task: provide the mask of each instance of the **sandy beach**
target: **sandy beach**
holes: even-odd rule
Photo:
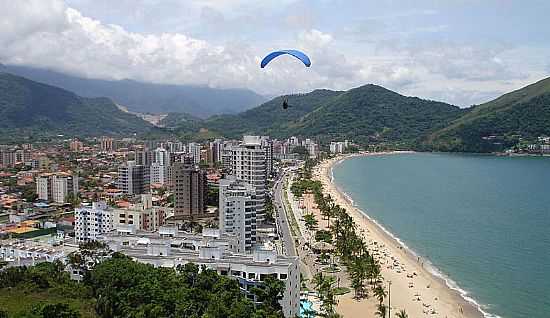
[[[352,203],[331,181],[332,176],[331,171],[332,167],[347,157],[341,156],[330,160],[327,160],[318,165],[313,172],[314,178],[322,182],[325,193],[331,195],[335,202],[346,209],[354,219],[360,231],[364,234],[371,250],[380,261],[386,290],[391,280],[391,314],[392,318],[398,310],[405,309],[410,317],[438,317],[445,318],[484,317],[474,304],[467,301],[455,290],[448,287],[443,279],[432,274],[428,269],[428,265],[409,251],[371,219],[354,207]],[[375,317],[377,301],[372,297],[360,301],[354,300],[352,292],[340,297],[337,311],[345,317]],[[362,155],[381,155],[371,153]],[[387,155],[392,153],[383,153]]]

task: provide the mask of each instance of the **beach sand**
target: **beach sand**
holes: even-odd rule
[[[434,275],[427,269],[428,265],[409,251],[378,225],[353,206],[352,202],[331,182],[332,175],[331,170],[333,166],[346,157],[341,156],[330,160],[326,160],[317,166],[314,171],[314,178],[322,182],[325,194],[330,194],[337,204],[345,208],[355,220],[359,230],[363,232],[372,252],[377,250],[387,292],[388,282],[391,281],[391,318],[401,309],[405,309],[409,317],[438,317],[445,318],[484,317],[474,304],[467,301],[455,290],[448,287],[443,279]],[[358,301],[353,298],[353,291],[339,298],[337,311],[345,317],[375,317],[377,302],[371,294],[369,299]],[[372,153],[362,155],[381,155]],[[386,306],[388,301],[387,296],[385,300]]]

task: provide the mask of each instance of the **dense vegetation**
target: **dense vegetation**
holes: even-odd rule
[[[425,145],[430,149],[445,151],[485,152],[494,151],[499,151],[517,144],[519,140],[534,140],[539,136],[550,136],[550,77],[526,87],[504,95],[492,101],[473,107],[468,113],[454,121],[448,126],[430,135],[427,139]]]
[[[342,93],[326,90],[316,90],[310,93],[288,96],[288,101],[291,106],[286,110],[282,110],[283,97],[278,97],[257,107],[236,115],[214,116],[203,123],[203,126],[211,130],[219,132],[228,137],[239,137],[245,134],[262,134],[277,137],[282,137],[287,136],[293,123],[302,118],[333,97]]]
[[[166,268],[156,268],[150,265],[135,262],[125,256],[115,253],[113,257],[101,262],[88,272],[81,283],[71,280],[60,263],[42,263],[32,267],[12,267],[0,271],[0,309],[8,313],[9,317],[106,317],[212,317],[283,317],[278,301],[284,289],[284,284],[276,279],[267,280],[254,291],[263,303],[257,307],[241,293],[237,281],[231,278],[219,275],[214,271],[206,269],[199,270],[198,266],[191,264],[179,267],[175,270]]]
[[[172,112],[187,113],[203,118],[217,114],[230,114],[237,113],[256,106],[263,102],[265,98],[250,90],[244,89],[228,89],[212,88],[205,86],[181,85],[173,85],[146,83],[129,80],[120,80],[116,81],[93,79],[72,76],[48,70],[17,66],[0,66],[0,73],[3,69],[7,72],[14,74],[36,81],[59,87],[68,90],[85,97],[107,97],[133,111],[145,113],[168,113]]]
[[[60,134],[71,135],[108,135],[142,133],[151,129],[151,125],[140,118],[122,111],[110,100],[106,98],[83,98],[62,89],[28,80],[24,78],[5,73],[0,73],[0,132],[4,139],[8,137],[27,136],[39,136]]]
[[[376,85],[367,85],[344,92],[338,92],[326,90],[317,90],[307,94],[288,96],[290,107],[287,111],[282,109],[282,97],[276,98],[258,107],[237,115],[229,116],[219,116],[208,119],[201,125],[211,131],[215,131],[228,137],[238,137],[244,134],[265,134],[280,138],[292,136],[314,137],[322,141],[328,141],[334,139],[347,139],[362,143],[388,143],[409,147],[428,134],[444,126],[465,112],[452,105],[410,97],[406,97]]]

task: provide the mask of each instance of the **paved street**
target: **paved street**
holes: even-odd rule
[[[291,234],[289,222],[287,218],[286,207],[284,203],[283,187],[286,176],[286,172],[283,172],[282,176],[277,180],[274,186],[274,202],[275,208],[277,212],[276,217],[277,226],[279,230],[280,239],[282,240],[285,254],[291,256],[297,256],[295,248],[294,240]]]

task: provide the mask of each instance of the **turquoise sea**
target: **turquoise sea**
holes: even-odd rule
[[[499,157],[493,156],[415,153],[366,157],[353,157],[333,167],[333,176],[336,184],[352,198],[356,206],[368,214],[416,253],[428,259],[439,274],[443,275],[451,286],[462,292],[466,298],[476,302],[488,317],[520,318],[550,318],[550,158],[532,157]]]

